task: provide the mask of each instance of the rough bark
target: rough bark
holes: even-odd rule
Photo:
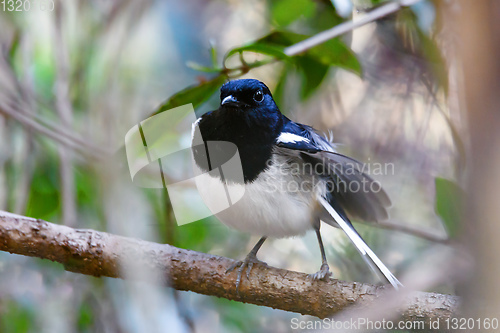
[[[63,264],[67,271],[99,277],[103,276],[115,278],[135,278],[126,273],[126,262],[133,262],[136,270],[137,263],[162,272],[162,281],[148,279],[154,283],[163,283],[176,289],[188,291],[310,315],[322,318],[328,317],[352,305],[366,307],[377,298],[382,297],[388,292],[394,292],[389,288],[360,283],[335,280],[325,281],[312,281],[306,274],[270,267],[264,264],[255,264],[248,280],[244,276],[238,294],[235,288],[236,273],[225,274],[226,269],[235,261],[223,257],[177,248],[169,245],[150,242],[92,230],[77,229],[0,211],[0,250],[12,253],[51,260]],[[403,320],[442,321],[452,316],[458,308],[459,300],[456,296],[422,292],[411,294],[401,306],[399,314]]]

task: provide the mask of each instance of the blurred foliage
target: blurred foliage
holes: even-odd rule
[[[80,307],[78,311],[79,316],[77,321],[78,331],[81,332],[92,332],[92,328],[94,321],[94,317],[92,309],[89,303],[87,302],[83,302]]]
[[[33,332],[35,315],[33,310],[28,306],[22,306],[25,304],[11,300],[7,299],[3,299],[0,303],[0,307],[2,314],[0,318],[0,332],[11,332],[22,333]]]
[[[448,74],[446,68],[444,59],[436,42],[434,35],[424,32],[418,21],[418,14],[422,15],[426,13],[406,8],[377,21],[377,29],[382,30],[379,35],[383,43],[390,46],[395,52],[411,56],[416,58],[423,69],[420,79],[430,90],[434,91],[434,85],[436,82],[439,88],[444,89],[446,94],[448,90]]]
[[[220,75],[212,79],[190,87],[188,87],[172,96],[164,103],[163,103],[153,115],[179,106],[187,104],[192,103],[194,108],[199,107],[202,103],[206,101],[210,98],[212,94],[219,90],[220,86],[225,82],[226,78]]]
[[[331,67],[340,67],[361,75],[361,66],[354,53],[340,38],[335,38],[317,46],[299,55],[290,57],[284,53],[285,48],[304,40],[321,31],[330,28],[343,21],[337,14],[335,9],[329,1],[314,2],[307,0],[301,0],[296,2],[286,1],[273,1],[271,7],[271,20],[275,27],[272,32],[251,43],[231,49],[224,57],[222,68],[212,62],[213,68],[190,62],[189,66],[202,72],[208,72],[219,73],[215,78],[208,80],[203,80],[198,84],[187,88],[172,96],[156,110],[155,114],[177,106],[191,102],[195,108],[199,106],[218,90],[221,82],[247,73],[252,69],[282,60],[289,65],[283,68],[282,77],[285,78],[286,73],[294,70],[299,72],[303,79],[301,91],[301,96],[304,100],[313,94],[320,86]],[[263,55],[270,56],[270,58],[252,63],[248,63],[243,59],[246,52],[257,53]],[[233,68],[226,67],[226,61],[234,55],[240,55],[241,65]],[[304,31],[308,34],[295,32],[294,29],[284,30],[284,28],[299,20],[302,28],[296,30]],[[215,49],[211,48],[212,55]],[[278,81],[278,85],[283,83]]]
[[[316,2],[312,1],[304,0],[298,0],[294,2],[292,7],[290,1],[271,1],[271,22],[277,27],[285,27],[302,17],[306,18],[310,18],[314,14],[316,7]]]
[[[340,67],[351,71],[361,76],[361,66],[353,52],[338,38],[336,38],[319,45],[297,56],[292,57],[288,64],[283,68],[281,76],[284,81],[278,81],[277,86],[284,84],[285,77],[293,70],[299,71],[302,75],[303,79],[301,91],[301,97],[304,99],[308,98],[320,85],[327,74],[330,67]],[[302,41],[310,36],[285,31],[277,31],[266,36],[257,42],[259,43],[276,46],[287,47]],[[278,95],[278,104],[281,96]]]
[[[321,85],[331,68],[342,68],[362,76],[362,67],[355,54],[345,43],[350,37],[331,39],[299,55],[289,57],[284,52],[285,48],[304,40],[320,32],[330,28],[344,21],[338,14],[330,1],[312,1],[306,0],[294,1],[280,0],[271,2],[271,20],[273,27],[270,33],[251,43],[231,49],[225,56],[221,68],[216,63],[216,51],[212,45],[211,50],[212,68],[188,61],[188,66],[201,72],[219,74],[211,79],[203,79],[197,84],[186,88],[172,96],[157,109],[153,114],[184,104],[190,103],[196,108],[209,99],[211,95],[218,91],[218,87],[227,79],[231,79],[246,74],[251,70],[278,61],[285,62],[277,83],[276,102],[281,104],[281,89],[290,73],[299,72],[302,79],[301,86],[301,99],[304,100],[311,96]],[[428,71],[423,72],[421,79],[434,94],[433,81],[447,92],[448,88],[448,77],[443,58],[434,38],[423,32],[417,23],[417,14],[422,15],[420,11],[415,12],[410,9],[404,9],[377,22],[378,27],[395,26],[390,33],[387,28],[380,35],[401,51],[422,59],[424,66],[428,66]],[[261,54],[270,57],[248,64],[243,57],[246,52]],[[232,68],[226,67],[226,61],[234,55],[239,55],[240,65]],[[382,1],[372,1],[372,5],[378,5]]]

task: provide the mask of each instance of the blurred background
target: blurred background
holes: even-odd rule
[[[284,115],[333,135],[339,151],[368,164],[371,176],[380,181],[393,201],[390,220],[381,227],[356,222],[357,229],[395,275],[411,281],[420,280],[419,289],[451,294],[459,292],[461,280],[438,276],[430,280],[441,260],[455,253],[455,245],[468,236],[460,225],[467,154],[470,145],[463,82],[464,71],[457,47],[461,36],[454,18],[464,13],[462,1],[421,1],[298,56],[283,61],[276,56],[276,51],[341,23],[358,18],[386,2],[379,0],[272,0],[113,1],[19,1],[24,6],[21,11],[10,11],[8,1],[0,3],[0,209],[73,227],[94,229],[237,259],[243,258],[258,239],[231,230],[212,218],[177,227],[165,190],[137,188],[131,181],[123,150],[124,137],[129,129],[155,112],[192,102],[198,115],[219,107],[218,88],[229,77],[257,78],[267,83]],[[114,279],[91,277],[65,272],[62,266],[45,260],[0,253],[0,332],[289,332],[291,318],[304,318],[298,314],[144,284]],[[309,273],[315,272],[321,263],[314,232],[300,238],[274,240],[264,245],[258,257],[273,266]],[[341,230],[325,227],[321,230],[334,278],[371,283],[378,283]]]

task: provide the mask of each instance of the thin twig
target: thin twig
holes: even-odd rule
[[[80,145],[74,141],[64,136],[59,135],[59,132],[54,131],[44,126],[33,119],[29,117],[25,114],[16,110],[11,106],[4,103],[0,99],[0,113],[17,121],[28,128],[32,129],[37,132],[48,137],[56,142],[63,144],[68,147],[84,155],[97,159],[101,159],[103,156],[102,154],[94,150],[90,150],[86,147]]]
[[[15,189],[14,194],[15,197],[14,212],[21,214],[25,213],[28,201],[34,170],[36,155],[34,148],[34,139],[33,130],[26,128],[23,132],[23,145],[19,154],[14,155],[14,161],[15,165],[14,169],[24,170],[20,173],[16,183],[11,187]],[[35,88],[33,70],[31,65],[32,61],[32,46],[33,44],[28,35],[21,35],[20,40],[24,72],[22,78],[19,82],[19,88],[22,93],[27,92],[23,97],[26,101],[27,108],[26,113],[28,117],[33,116],[37,112],[36,104],[33,98]]]
[[[56,79],[54,83],[55,99],[55,108],[61,123],[61,127],[72,129],[73,110],[69,95],[69,61],[67,45],[65,43],[63,35],[62,17],[65,3],[61,0],[55,9],[54,24],[54,30]],[[62,220],[65,225],[74,226],[77,218],[76,209],[75,184],[72,157],[72,151],[63,145],[59,145],[59,150],[60,170],[62,213]]]
[[[8,61],[2,56],[0,56],[0,70],[2,74],[5,74],[10,81],[10,88],[15,88],[18,90],[11,92],[3,90],[2,93],[7,94],[4,99],[0,99],[0,113],[19,122],[29,130],[32,130],[48,137],[88,157],[99,159],[112,154],[110,151],[94,145],[88,141],[81,138],[70,133],[65,129],[46,120],[38,114],[27,111],[33,108],[24,100],[34,100],[33,93],[24,87],[19,81],[13,71]],[[24,99],[21,99],[16,95],[18,94]]]
[[[7,147],[9,144],[8,137],[8,133],[7,118],[0,115],[0,209],[7,209],[8,196],[6,171],[5,168],[7,158],[6,157],[8,149]]]
[[[106,156],[110,155],[114,152],[112,150],[106,149],[96,145],[89,141],[89,139],[80,137],[73,134],[65,128],[48,120],[38,114],[34,114],[33,117],[38,123],[50,130],[65,138],[74,142],[84,147],[85,149],[96,152],[96,155]],[[27,115],[24,105],[20,105],[16,111]]]
[[[437,243],[444,244],[448,244],[450,240],[446,237],[443,237],[431,232],[406,225],[398,223],[387,221],[382,221],[375,223],[359,221],[355,221],[357,222],[374,227],[401,232]]]
[[[93,158],[98,159],[111,155],[113,151],[99,147],[80,137],[69,133],[66,129],[54,124],[37,114],[31,114],[25,110],[31,107],[22,101],[15,101],[10,104],[0,101],[0,113],[19,122],[29,130],[33,130],[49,137],[55,141],[68,147],[80,153]],[[46,134],[51,131],[53,135]]]

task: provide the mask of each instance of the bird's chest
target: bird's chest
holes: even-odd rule
[[[316,218],[315,210],[316,206],[316,193],[325,191],[326,186],[320,182],[315,182],[314,178],[303,173],[291,164],[285,158],[272,154],[266,170],[260,173],[253,182],[244,184],[228,183],[223,183],[219,177],[204,173],[197,184],[203,199],[209,208],[224,224],[235,229],[257,235],[281,238],[304,234],[307,230],[311,229]],[[215,191],[213,190],[222,186],[225,190]],[[226,208],[220,205],[223,201],[228,204]]]
[[[262,171],[267,168],[268,162],[271,158],[272,152],[277,135],[277,129],[269,126],[264,127],[255,125],[250,126],[241,113],[237,112],[225,112],[219,111],[201,119],[196,125],[200,131],[193,130],[193,142],[205,142],[207,146],[199,145],[195,146],[193,150],[194,157],[196,164],[207,172],[211,168],[204,168],[204,161],[208,159],[211,160],[213,156],[207,156],[206,153],[212,155],[218,151],[228,151],[226,143],[233,144],[237,149],[241,163],[245,183],[253,182]]]

